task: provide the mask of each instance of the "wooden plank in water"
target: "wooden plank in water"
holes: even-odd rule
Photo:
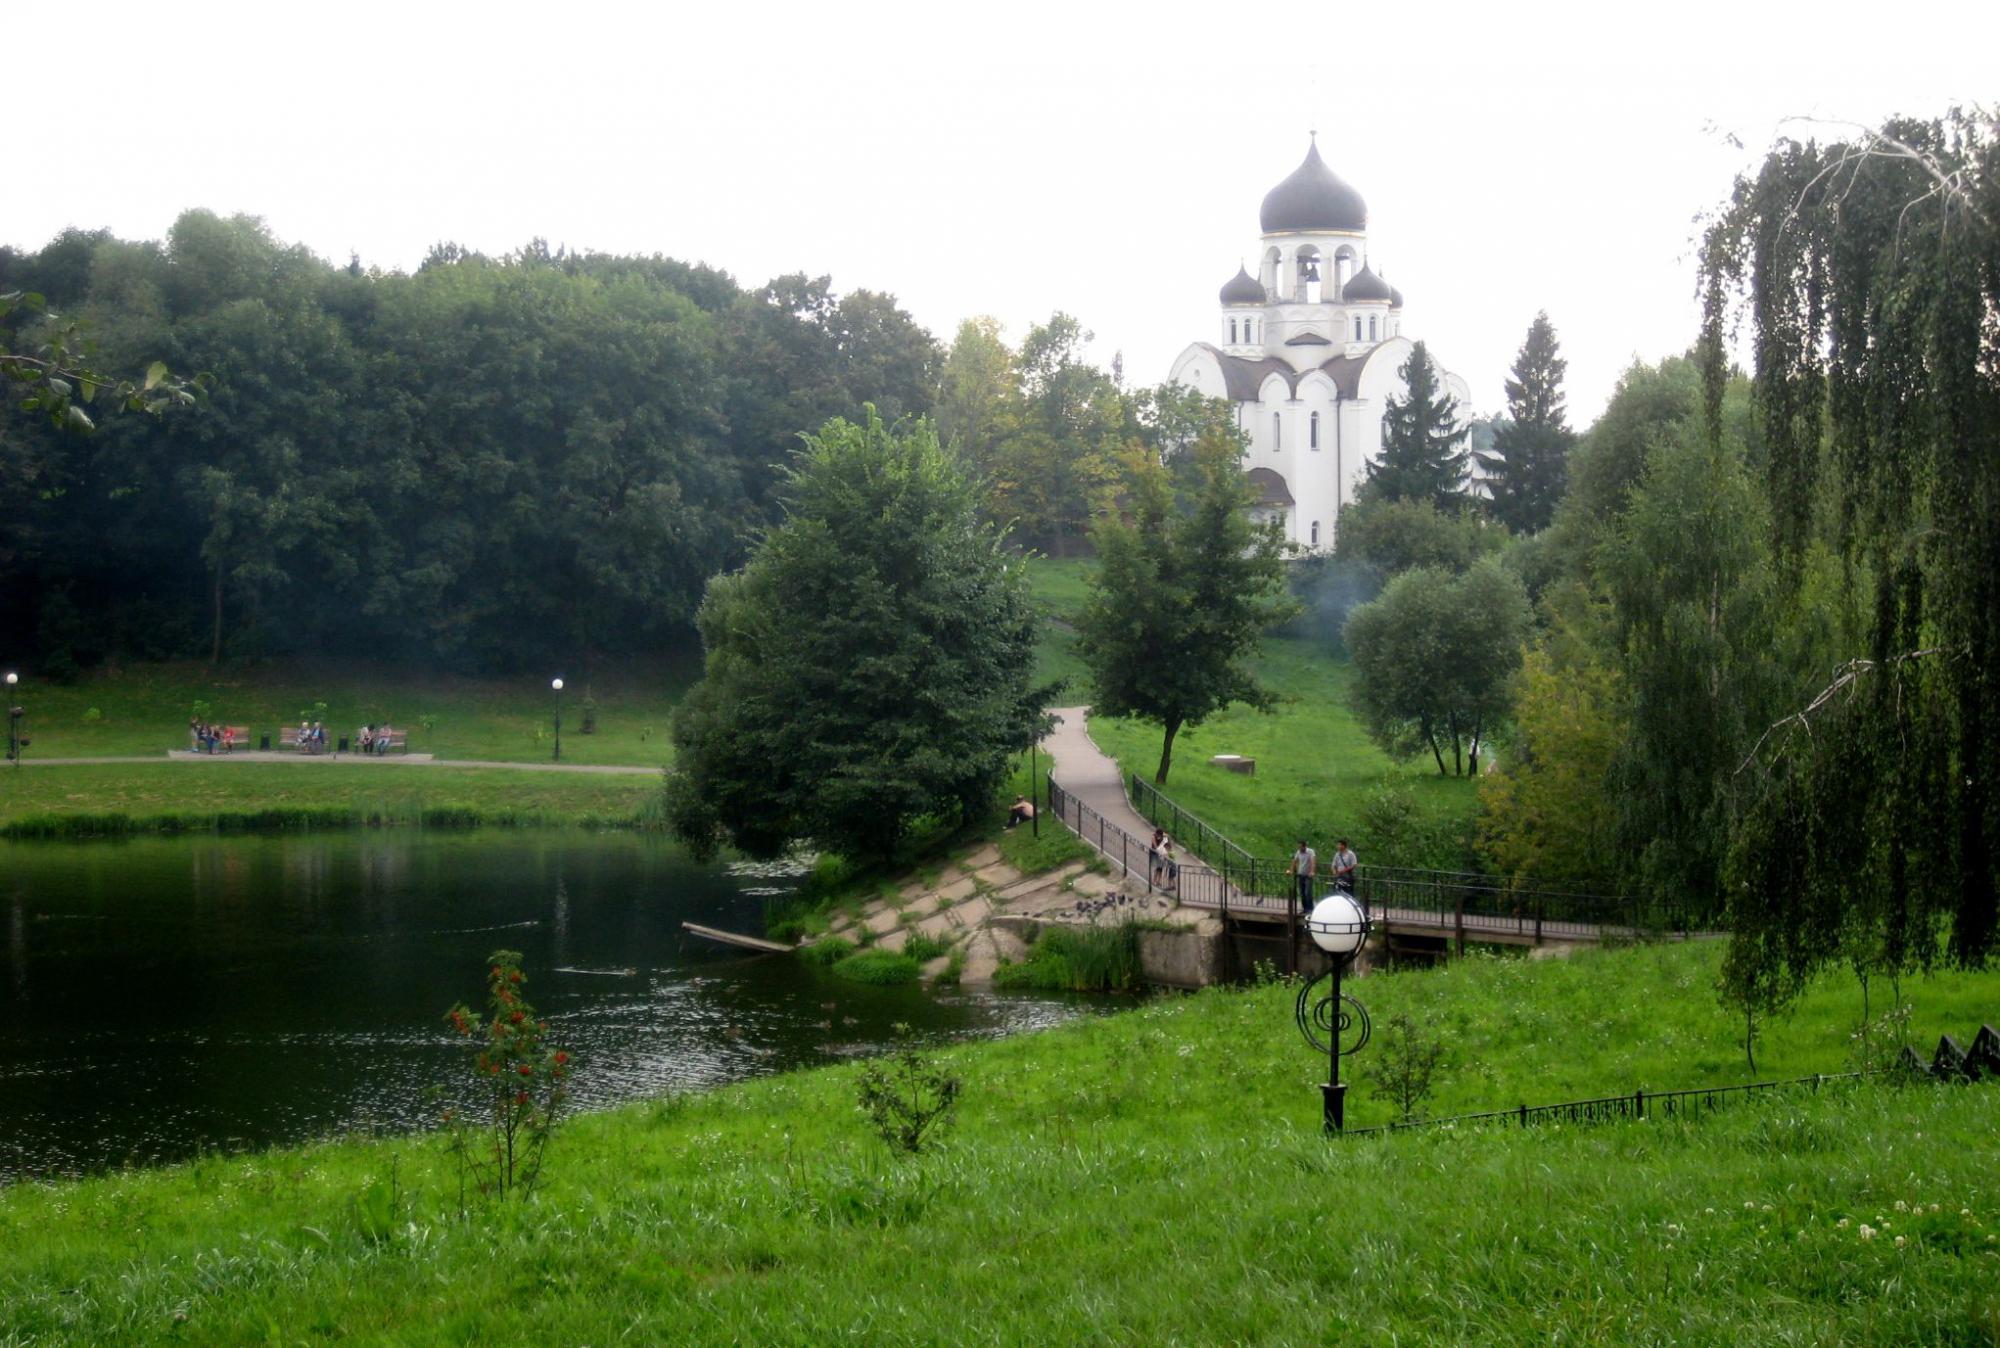
[[[743,934],[724,931],[695,923],[683,921],[684,929],[696,935],[724,943],[765,953],[791,953],[796,947],[785,944]]]

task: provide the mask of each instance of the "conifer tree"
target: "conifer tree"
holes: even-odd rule
[[[1375,499],[1428,501],[1445,511],[1462,503],[1469,456],[1464,446],[1469,430],[1459,425],[1457,402],[1442,389],[1438,370],[1422,342],[1417,342],[1400,372],[1409,394],[1405,399],[1387,398],[1384,420],[1384,441],[1380,461],[1368,464],[1368,489]]]
[[[1561,384],[1568,363],[1559,356],[1559,344],[1546,312],[1537,313],[1506,383],[1510,420],[1497,428],[1491,453],[1473,454],[1486,476],[1493,516],[1517,533],[1534,533],[1546,528],[1567,485],[1567,457],[1574,435],[1566,425]]]

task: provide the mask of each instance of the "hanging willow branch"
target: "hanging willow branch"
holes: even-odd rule
[[[1948,652],[1946,647],[1931,647],[1903,653],[1885,662],[1862,658],[1851,660],[1837,668],[1835,678],[1807,705],[1771,724],[1761,735],[1732,775],[1740,775],[1757,761],[1765,745],[1774,735],[1792,728],[1803,729],[1810,738],[1812,718],[1833,703],[1841,694],[1853,690],[1862,676],[1876,671],[1885,663],[1891,667]]]

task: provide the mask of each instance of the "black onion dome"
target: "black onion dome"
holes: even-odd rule
[[[1366,206],[1360,194],[1331,171],[1321,159],[1315,141],[1299,168],[1264,196],[1260,214],[1261,228],[1265,234],[1286,231],[1333,231],[1360,232],[1366,229]]]
[[[1395,293],[1387,283],[1365,266],[1344,285],[1341,296],[1343,302],[1376,301],[1391,301]]]
[[[1392,286],[1390,288],[1390,307],[1393,309],[1401,309],[1404,305],[1404,298],[1399,289]]]
[[[1249,275],[1243,266],[1239,265],[1239,272],[1220,289],[1220,301],[1223,305],[1262,304],[1266,303],[1266,293],[1261,283]]]

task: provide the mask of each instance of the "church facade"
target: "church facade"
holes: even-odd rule
[[[1194,342],[1174,361],[1169,378],[1208,396],[1230,400],[1248,444],[1245,467],[1258,492],[1259,515],[1282,520],[1287,541],[1310,552],[1331,550],[1341,513],[1366,477],[1366,465],[1381,453],[1386,399],[1408,395],[1400,372],[1414,344],[1404,334],[1404,298],[1375,268],[1369,252],[1365,201],[1324,163],[1314,142],[1300,167],[1264,197],[1260,214],[1261,237],[1255,276],[1244,266],[1221,288],[1215,341]],[[1462,420],[1470,403],[1467,384],[1439,365],[1442,389],[1454,398]]]

